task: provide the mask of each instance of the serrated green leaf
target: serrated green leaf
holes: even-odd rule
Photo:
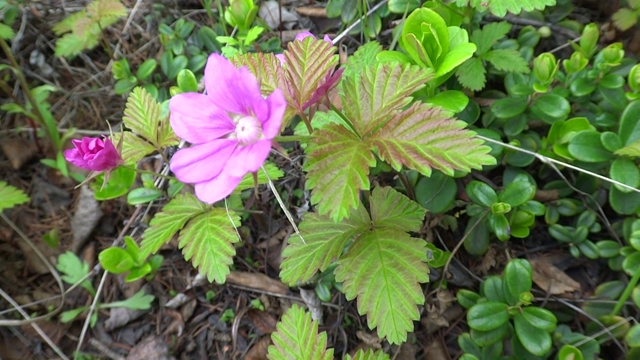
[[[371,348],[365,352],[365,351],[361,349],[354,355],[353,359],[348,353],[344,359],[345,360],[388,360],[390,356],[380,350],[374,352]]]
[[[482,27],[482,29],[474,31],[471,35],[470,39],[477,47],[476,55],[483,55],[493,47],[496,43],[507,35],[511,29],[512,25],[505,21],[500,22],[492,22]]]
[[[3,40],[8,40],[12,39],[15,35],[15,33],[12,28],[5,24],[1,23],[0,24],[0,38],[5,39]]]
[[[343,290],[348,300],[357,298],[358,313],[367,315],[368,324],[371,329],[377,328],[378,337],[386,337],[391,344],[398,344],[406,340],[407,333],[413,329],[413,321],[420,319],[417,304],[423,304],[425,299],[419,284],[428,281],[428,268],[424,240],[413,238],[404,232],[383,227],[364,234],[354,241],[345,255],[341,258],[335,271],[336,281],[343,282]]]
[[[369,228],[371,221],[366,209],[360,204],[349,217],[338,223],[333,222],[329,217],[311,213],[306,214],[304,219],[300,226],[300,230],[306,245],[299,236],[295,235],[290,238],[288,246],[283,250],[280,276],[283,282],[292,285],[306,282],[319,271],[324,271],[336,259],[341,255],[346,245],[356,236]]]
[[[504,17],[508,11],[509,12],[518,15],[522,10],[529,12],[536,10],[541,10],[548,6],[553,6],[556,4],[556,0],[520,0],[516,1],[512,0],[491,0],[487,1],[471,0],[456,0],[455,2],[458,7],[467,7],[470,3],[472,7],[480,11],[484,11],[488,8],[492,14],[500,17]]]
[[[478,91],[483,89],[486,83],[486,70],[481,59],[476,57],[472,57],[462,64],[456,71],[456,76],[461,85],[473,91]]]
[[[420,66],[402,65],[395,63],[380,63],[375,66],[367,67],[360,77],[351,77],[343,79],[341,83],[343,92],[342,99],[344,104],[351,104],[344,109],[345,116],[353,123],[359,135],[365,136],[379,128],[387,121],[389,117],[411,102],[411,94],[424,87],[426,81],[432,77],[431,73]]]
[[[422,206],[390,187],[376,187],[373,191],[370,201],[371,215],[374,226],[378,227],[388,227],[407,232],[418,232],[422,225],[426,211]]]
[[[64,35],[56,41],[55,55],[61,57],[72,58],[79,54],[85,49],[91,48],[97,44],[98,40],[96,39],[84,39],[72,33]]]
[[[367,144],[359,139],[357,135],[351,132],[344,127],[336,124],[332,124],[322,129],[315,131],[313,143],[310,150],[308,148],[308,160],[304,167],[308,174],[306,185],[309,189],[313,189],[311,200],[312,204],[319,204],[318,209],[319,214],[329,214],[332,219],[337,222],[348,216],[349,212],[359,204],[359,192],[363,189],[369,189],[370,183],[368,176],[370,167],[375,165],[376,161]]]
[[[269,346],[268,351],[267,358],[271,360],[298,360],[302,359],[317,360],[333,360],[333,349],[326,349],[327,345],[327,336],[326,332],[318,333],[318,323],[312,320],[311,315],[298,306],[294,304],[283,316],[281,320],[277,325],[277,331],[271,335],[272,340],[274,345]]]
[[[158,128],[161,121],[161,111],[160,106],[150,94],[143,87],[136,87],[130,94],[127,100],[123,118],[124,125],[134,133],[158,148]]]
[[[338,57],[335,53],[335,48],[331,43],[310,36],[301,41],[294,41],[288,44],[288,49],[284,51],[285,61],[285,77],[289,85],[288,89],[291,94],[294,107],[299,111],[303,111],[303,107],[307,102],[311,100],[314,93],[325,80],[327,75],[338,63]]]
[[[377,147],[380,157],[398,171],[404,166],[418,171],[428,177],[431,173],[431,169],[435,168],[450,176],[457,170],[468,172],[472,169],[479,169],[483,165],[490,165],[495,164],[495,159],[489,155],[491,149],[483,144],[481,140],[474,137],[474,133],[465,129],[466,123],[450,117],[439,108],[433,108],[427,105],[419,103],[414,103],[405,111],[395,114],[382,129],[371,138],[372,145]]]
[[[207,210],[207,206],[201,202],[192,194],[182,194],[173,199],[163,207],[162,211],[157,213],[150,222],[150,227],[145,230],[140,248],[140,258],[145,259],[150,255],[157,252],[165,243],[169,242],[176,232],[184,227],[187,222],[190,219],[203,213]]]
[[[126,164],[131,165],[135,164],[145,156],[156,151],[153,145],[132,133],[128,131],[114,134],[113,139],[113,144],[119,144],[121,136],[125,136],[122,143],[122,150],[120,155]]]
[[[123,17],[127,15],[127,8],[118,0],[97,0],[87,5],[87,13],[90,17],[99,19],[101,20],[109,18],[114,18],[116,20],[108,19],[115,22],[118,18]],[[102,24],[104,29],[104,24],[100,23]]]
[[[524,73],[529,73],[530,71],[528,63],[517,50],[507,49],[496,49],[490,51],[483,55],[483,58],[489,62],[498,70],[507,72]]]
[[[343,79],[351,77],[358,77],[369,67],[373,66],[377,63],[376,56],[382,51],[382,47],[377,41],[371,41],[358,48],[353,55],[349,56],[342,75]]]
[[[55,34],[59,36],[65,33],[72,32],[75,25],[80,19],[86,18],[87,14],[86,15],[86,10],[82,10],[68,16],[61,21],[55,24],[52,28]]]
[[[629,29],[635,25],[638,20],[638,16],[634,10],[624,7],[618,9],[612,16],[613,21],[615,26],[619,29],[625,31]]]
[[[29,196],[21,190],[8,184],[4,181],[0,181],[0,211],[14,207],[14,206],[24,204],[30,200]]]
[[[209,211],[192,218],[180,232],[179,241],[179,246],[186,260],[191,261],[201,274],[206,275],[210,282],[224,283],[226,278],[230,271],[229,267],[233,262],[233,257],[236,253],[233,243],[238,242],[239,238],[234,226],[239,226],[239,217],[232,212],[227,213],[226,209],[214,208]]]

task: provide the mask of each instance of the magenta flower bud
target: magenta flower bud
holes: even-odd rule
[[[109,138],[94,138],[85,137],[81,140],[75,139],[71,140],[75,148],[66,150],[64,154],[65,159],[76,166],[85,169],[93,171],[109,171],[124,163],[120,155],[112,142]]]

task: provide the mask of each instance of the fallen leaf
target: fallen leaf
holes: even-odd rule
[[[100,220],[103,215],[99,202],[94,197],[94,192],[86,185],[81,187],[79,197],[71,223],[73,238],[70,248],[73,252],[77,252],[82,246]]]
[[[264,336],[248,350],[245,356],[244,360],[266,360],[267,358],[268,347],[271,343],[271,340],[269,336]]]
[[[279,281],[271,278],[266,275],[259,273],[251,273],[247,272],[233,271],[227,277],[226,281],[231,284],[238,285],[252,289],[261,290],[270,293],[285,295],[289,292],[288,287]]]
[[[132,310],[128,308],[116,307],[118,308],[111,308],[109,318],[105,322],[105,330],[109,331],[123,326],[147,313],[150,310]]]
[[[399,351],[395,357],[395,360],[414,360],[416,359],[417,347],[412,343],[408,341],[401,345]]]
[[[281,6],[277,1],[270,0],[262,2],[259,9],[258,16],[263,19],[267,26],[271,29],[279,29],[281,24],[288,25],[285,23],[294,23],[298,21],[298,16],[294,13]],[[287,24],[290,26],[291,24]]]
[[[449,354],[442,338],[443,337],[436,337],[430,344],[426,346],[424,350],[425,358],[428,358],[430,360],[450,360],[453,358]]]
[[[126,360],[144,360],[148,359],[161,360],[167,360],[171,359],[169,353],[167,344],[160,338],[155,336],[151,336],[144,339],[133,348],[129,353]]]
[[[301,6],[303,7],[298,7],[295,9],[297,13],[303,16],[311,17],[326,18],[327,16],[326,8],[322,7],[313,7]]]
[[[544,291],[551,295],[558,295],[581,290],[580,284],[542,256],[534,259],[530,259],[530,262],[533,269],[533,282]]]
[[[253,309],[247,312],[247,316],[253,323],[258,330],[265,334],[270,334],[276,331],[276,326],[277,320],[269,313],[265,311],[261,311]]]
[[[19,170],[35,156],[37,152],[36,147],[25,140],[21,138],[7,138],[0,141],[0,147],[14,169]]]

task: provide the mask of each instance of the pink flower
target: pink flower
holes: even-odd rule
[[[237,68],[228,60],[217,54],[211,54],[205,69],[204,80],[207,94],[185,93],[174,96],[170,101],[170,122],[175,134],[194,145],[188,148],[179,150],[171,159],[170,168],[180,181],[195,184],[196,196],[203,202],[214,203],[231,194],[246,173],[258,171],[268,156],[272,145],[272,139],[278,135],[286,107],[286,101],[281,91],[277,89],[265,99],[260,92],[260,87],[256,78],[246,67]]]
[[[318,38],[310,32],[306,31],[298,33],[295,37],[294,40],[300,41],[310,36],[314,38]],[[325,33],[323,40],[327,42],[332,43],[332,42],[331,38],[327,35]]]
[[[66,150],[64,154],[65,159],[76,166],[84,169],[101,172],[111,170],[124,163],[115,147],[110,139],[105,137],[103,139],[99,138],[93,138],[85,137],[81,140],[73,139],[72,142],[75,148]]]

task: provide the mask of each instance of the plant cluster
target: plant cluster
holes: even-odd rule
[[[597,24],[584,25],[567,58],[559,60],[553,51],[538,50],[549,29],[526,26],[517,29],[506,21],[483,23],[484,15],[528,12],[541,18],[554,0],[496,1],[394,1],[369,14],[364,3],[351,0],[331,0],[327,6],[328,16],[340,16],[345,23],[362,17],[362,25],[354,30],[371,39],[379,35],[383,20],[395,13],[404,15],[390,48],[369,40],[341,63],[331,38],[319,39],[305,32],[278,54],[279,42],[260,41],[265,29],[256,24],[257,5],[249,0],[231,0],[228,7],[218,9],[220,28],[205,27],[182,19],[158,27],[164,51],[158,58],[145,59],[134,71],[126,58],[114,62],[115,93],[128,95],[121,132],[108,138],[78,139],[63,156],[77,166],[93,171],[95,195],[100,201],[126,196],[129,205],[161,204],[140,239],[125,236],[124,247],[105,248],[98,257],[103,268],[130,281],[152,276],[163,261],[158,251],[175,237],[185,259],[209,280],[223,284],[233,264],[240,235],[238,228],[246,218],[244,202],[258,186],[269,185],[295,230],[283,252],[279,277],[289,286],[312,286],[323,300],[336,290],[355,302],[368,327],[391,344],[403,344],[419,318],[431,269],[446,269],[454,253],[426,240],[426,223],[460,229],[462,247],[472,256],[482,256],[493,246],[506,249],[523,244],[537,226],[574,257],[600,261],[629,280],[601,284],[580,310],[588,315],[582,334],[534,296],[532,264],[523,259],[510,259],[501,275],[488,275],[476,289],[457,289],[457,302],[466,309],[467,330],[457,336],[463,359],[592,359],[610,338],[600,335],[602,328],[615,328],[615,336],[624,340],[629,360],[640,352],[640,325],[629,325],[622,312],[637,312],[640,305],[640,166],[640,65],[626,55],[621,43],[600,46]],[[302,309],[294,305],[282,318],[268,353],[271,359],[331,359],[326,336]],[[119,1],[98,0],[59,24],[61,56],[73,55],[96,45],[102,31],[124,14]],[[313,210],[296,221],[279,198],[277,182],[284,174],[272,160],[295,148],[305,152],[301,171]],[[35,119],[47,114],[46,89],[36,90],[28,105],[2,105]],[[80,281],[88,269],[78,260],[64,254],[59,263],[69,282]],[[13,188],[1,183],[0,209],[25,201]],[[136,165],[147,156],[162,158],[166,168],[160,172],[143,172]],[[147,307],[152,299],[141,295],[117,306]],[[386,353],[360,351],[352,359],[385,359]],[[46,115],[41,121],[61,150],[61,142]],[[62,320],[71,320],[87,309],[81,308],[64,313]],[[2,45],[11,32],[0,26]],[[91,283],[81,285],[95,297]],[[437,286],[448,286],[446,277],[441,277]],[[142,186],[133,187],[138,171]],[[212,19],[211,1],[204,3]],[[613,302],[597,305],[601,297]],[[236,29],[230,36],[226,24]]]

